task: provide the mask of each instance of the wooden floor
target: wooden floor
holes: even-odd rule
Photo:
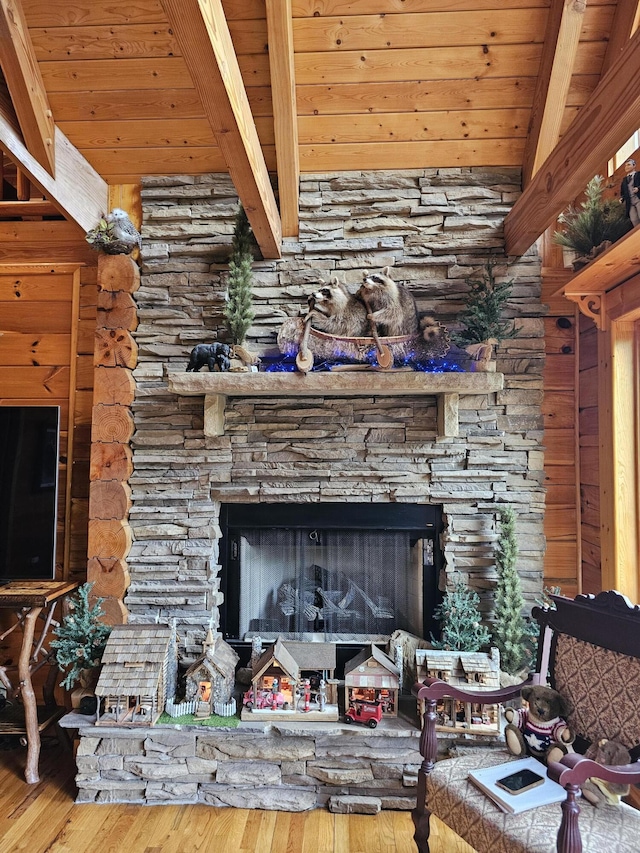
[[[197,850],[212,853],[373,853],[417,853],[412,839],[413,828],[410,813],[385,811],[376,816],[334,815],[322,810],[300,813],[215,808],[202,805],[174,806],[97,805],[75,805],[74,766],[71,754],[56,743],[45,744],[41,758],[41,782],[32,786],[25,784],[23,773],[27,749],[18,746],[3,751],[0,740],[0,853],[88,853],[192,853]],[[472,849],[434,820],[431,853],[473,853]]]

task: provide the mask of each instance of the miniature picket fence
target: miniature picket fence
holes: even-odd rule
[[[166,713],[173,718],[191,714],[194,714],[198,703],[198,700],[185,701],[177,704],[172,701],[174,700],[167,700],[165,707]]]
[[[216,702],[214,704],[214,710],[217,715],[223,717],[229,717],[235,715],[237,709],[235,697],[231,699],[228,703]]]

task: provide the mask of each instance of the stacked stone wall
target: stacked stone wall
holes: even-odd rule
[[[160,804],[198,802],[219,807],[255,808],[296,812],[324,806],[335,812],[377,813],[382,809],[404,810],[414,808],[417,773],[421,760],[418,747],[419,731],[408,729],[382,730],[329,728],[320,725],[274,726],[244,729],[207,730],[204,726],[181,730],[162,726],[147,728],[82,728],[77,757],[78,802]]]
[[[145,179],[142,192],[144,213],[141,287],[135,295],[138,311],[134,453],[131,524],[135,540],[129,556],[131,583],[125,602],[132,622],[177,618],[183,658],[199,655],[207,626],[217,627],[219,503],[352,501],[439,503],[443,507],[445,530],[442,544],[448,573],[462,572],[481,594],[483,609],[490,614],[495,577],[493,556],[498,508],[507,503],[516,508],[520,572],[526,597],[532,600],[542,587],[544,494],[541,402],[544,349],[539,260],[534,251],[520,258],[504,257],[503,220],[519,193],[520,176],[517,170],[433,169],[407,172],[305,175],[301,181],[301,237],[284,242],[282,260],[257,261],[254,266],[255,319],[247,344],[263,354],[275,351],[275,335],[284,317],[297,315],[316,285],[335,274],[355,291],[365,271],[392,266],[394,278],[410,287],[421,311],[430,312],[451,328],[456,325],[468,279],[477,277],[490,256],[498,279],[515,282],[506,315],[515,318],[521,333],[498,348],[498,371],[504,372],[504,390],[493,394],[461,396],[459,437],[437,437],[435,399],[414,397],[241,398],[228,400],[225,435],[213,438],[203,436],[203,399],[178,397],[167,390],[166,370],[186,366],[189,350],[197,343],[225,339],[223,317],[228,258],[237,198],[227,175]]]

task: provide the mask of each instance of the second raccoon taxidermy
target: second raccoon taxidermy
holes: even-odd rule
[[[418,331],[418,315],[415,301],[412,295],[406,287],[395,282],[390,276],[390,268],[386,266],[381,274],[369,274],[365,272],[363,282],[356,296],[367,300],[371,313],[367,316],[377,324],[379,334],[385,336],[417,335]]]
[[[345,337],[361,337],[369,334],[369,326],[365,307],[337,278],[332,277],[329,285],[324,285],[308,298],[309,310],[308,314],[312,319],[312,327],[329,334]]]

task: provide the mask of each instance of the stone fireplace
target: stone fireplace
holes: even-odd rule
[[[479,592],[484,613],[490,619],[495,581],[494,552],[498,508],[507,503],[516,508],[520,575],[525,596],[531,603],[542,587],[544,490],[541,404],[544,346],[539,259],[533,251],[520,258],[505,258],[501,222],[519,193],[520,171],[473,169],[307,175],[301,180],[301,228],[298,240],[285,240],[282,260],[257,261],[254,267],[255,318],[248,345],[263,354],[274,352],[276,331],[286,316],[295,316],[317,284],[335,274],[354,291],[366,270],[392,266],[394,277],[410,286],[421,310],[454,328],[468,277],[476,277],[490,255],[499,279],[514,280],[509,312],[522,331],[499,348],[497,374],[245,375],[185,373],[189,352],[195,344],[224,338],[223,309],[228,253],[238,199],[227,176],[149,178],[143,183],[142,285],[137,293],[139,361],[135,386],[131,525],[135,541],[128,559],[131,581],[125,601],[131,623],[176,619],[182,666],[199,656],[209,626],[248,648],[253,636],[332,637],[351,644],[386,637],[398,626],[427,637],[438,592],[458,572]],[[134,801],[202,800],[221,805],[260,803],[256,768],[245,767],[247,757],[263,763],[265,800],[277,808],[308,808],[339,795],[379,793],[388,808],[407,807],[418,761],[416,731],[380,732],[385,768],[372,769],[362,737],[350,749],[340,729],[300,733],[261,725],[260,744],[255,731],[202,740],[184,733],[150,735],[148,743],[156,755],[188,754],[193,776],[177,794],[160,767],[145,777],[145,760],[125,773]],[[95,781],[80,789],[82,799],[127,799],[128,795]],[[325,518],[334,510],[338,518],[351,512],[350,542]],[[238,583],[238,559],[254,559],[250,579]],[[211,761],[230,760],[218,777]],[[372,549],[377,562],[371,581],[362,567],[373,564]]]

